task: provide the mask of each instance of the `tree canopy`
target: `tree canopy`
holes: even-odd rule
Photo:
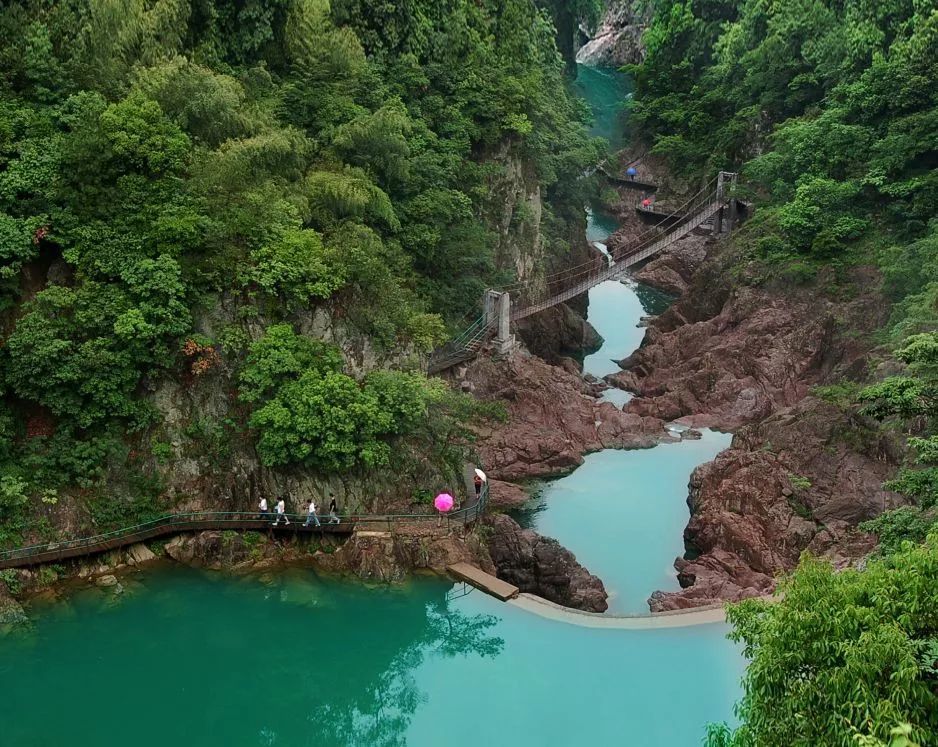
[[[249,430],[265,463],[332,470],[385,462],[388,439],[409,432],[431,386],[414,374],[349,373],[337,349],[304,351],[284,333],[316,338],[311,319],[326,316],[400,364],[431,349],[454,323],[477,304],[486,285],[504,276],[494,263],[495,232],[488,192],[491,176],[509,167],[491,156],[509,148],[558,213],[597,151],[566,88],[550,15],[527,0],[384,3],[370,0],[206,0],[26,0],[0,6],[0,302],[0,426],[5,436],[0,465],[9,508],[53,490],[81,487],[93,499],[105,476],[140,474],[150,493],[159,493],[159,475],[148,467],[149,442],[160,443],[161,416],[150,396],[168,379],[189,387],[223,373],[242,383],[228,415],[211,427],[229,434]],[[260,347],[280,344],[280,365],[294,355],[288,378],[263,384]],[[563,252],[562,228],[545,243]]]

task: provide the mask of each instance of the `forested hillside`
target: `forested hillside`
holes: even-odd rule
[[[915,0],[821,2],[817,0],[659,0],[646,36],[648,59],[632,69],[637,83],[632,119],[650,150],[691,181],[720,169],[741,170],[743,196],[755,202],[755,217],[732,241],[736,283],[766,285],[782,293],[794,286],[813,287],[819,298],[848,299],[862,291],[852,281],[860,267],[874,268],[892,313],[866,370],[817,393],[866,422],[907,439],[907,464],[887,487],[907,495],[912,505],[884,514],[865,527],[881,537],[880,557],[864,571],[834,574],[826,564],[809,561],[781,588],[786,598],[776,605],[748,601],[730,615],[752,661],[746,675],[740,730],[714,729],[709,742],[715,745],[813,745],[938,744],[938,600],[934,580],[938,574],[938,535],[917,547],[938,524],[938,438],[935,427],[938,366],[938,52],[938,9],[934,3]]]
[[[496,263],[496,249],[507,239],[496,230],[509,216],[511,230],[531,219],[522,203],[503,206],[492,188],[513,167],[546,199],[541,222],[528,227],[544,255],[563,256],[577,178],[598,152],[581,125],[581,108],[566,95],[551,17],[528,0],[383,3],[369,0],[233,0],[25,0],[0,7],[0,541],[7,545],[54,534],[57,527],[111,526],[209,495],[225,507],[242,508],[255,475],[257,466],[323,475],[386,466],[402,437],[426,445],[426,460],[443,459],[451,424],[473,408],[418,373],[426,353],[477,303],[486,284],[511,275],[511,263]]]

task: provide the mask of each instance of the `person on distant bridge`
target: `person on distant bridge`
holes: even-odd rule
[[[321,524],[316,511],[317,509],[313,498],[311,498],[309,502],[306,521],[303,526],[308,528],[310,524],[313,521],[318,528]]]
[[[330,520],[330,524],[339,524],[340,520],[338,514],[337,502],[333,493],[330,493],[329,516]]]
[[[651,199],[647,197],[642,200],[641,205],[644,209],[650,209],[651,207]]]
[[[273,526],[278,526],[282,517],[285,521],[285,525],[289,525],[290,522],[285,513],[285,500],[281,495],[276,506],[276,517]]]
[[[266,497],[262,497],[259,503],[259,508],[260,514],[259,518],[266,521],[269,516],[268,503]]]
[[[633,167],[629,167],[626,172],[627,176],[629,177],[631,181],[635,181],[637,174],[637,170]]]

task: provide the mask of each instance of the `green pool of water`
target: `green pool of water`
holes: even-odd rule
[[[737,654],[719,625],[667,631],[616,631],[584,629],[536,617],[477,593],[447,602],[448,583],[417,579],[401,589],[374,589],[317,578],[311,571],[295,571],[276,576],[269,584],[179,568],[147,572],[119,599],[95,590],[35,613],[34,633],[0,641],[0,744],[11,747],[67,745],[74,747],[197,745],[203,746],[436,745],[509,745],[636,744],[667,747],[699,744],[706,721],[729,716],[740,672]]]
[[[667,296],[646,286],[614,280],[599,284],[589,291],[588,319],[605,341],[599,350],[584,358],[584,371],[599,378],[622,370],[614,360],[621,360],[639,347],[646,330],[638,325],[642,316],[662,313],[671,301]]]
[[[654,590],[678,590],[673,560],[684,553],[683,531],[689,517],[686,501],[689,477],[695,466],[712,459],[731,442],[731,435],[705,431],[701,440],[660,445],[652,449],[624,451],[606,450],[587,456],[584,464],[568,476],[546,484],[536,500],[521,516],[522,522],[555,539],[575,553],[579,561],[603,580],[610,595],[610,613],[648,612],[647,599]]]
[[[623,148],[628,139],[628,129],[624,106],[630,97],[633,89],[632,81],[625,75],[614,69],[578,65],[574,89],[588,103],[594,119],[590,129],[592,135],[605,138],[609,143],[610,152]]]

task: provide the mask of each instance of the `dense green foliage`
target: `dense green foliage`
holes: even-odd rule
[[[908,439],[915,463],[904,468],[885,486],[909,497],[914,505],[887,512],[865,524],[864,528],[879,535],[883,552],[894,552],[903,540],[921,541],[933,527],[938,527],[938,414],[938,333],[924,333],[909,337],[895,355],[907,366],[906,375],[890,377],[865,389],[860,395],[867,413],[880,420],[895,420],[923,434]]]
[[[362,383],[341,372],[342,356],[334,347],[297,335],[289,325],[277,325],[269,328],[264,336],[253,344],[240,378],[242,401],[258,405],[249,422],[261,434],[257,446],[262,461],[269,466],[300,463],[326,471],[339,470],[361,465],[372,467],[386,465],[391,452],[386,437],[410,433],[425,418],[430,401],[437,397],[443,386],[416,374],[377,370],[368,375]]]
[[[937,589],[938,573],[938,443],[935,426],[938,379],[938,39],[938,5],[918,0],[656,0],[654,19],[645,36],[648,58],[632,69],[636,82],[632,123],[654,153],[691,181],[706,180],[718,169],[741,171],[741,194],[756,202],[755,218],[737,235],[736,254],[747,269],[740,281],[809,284],[823,269],[820,291],[851,295],[851,265],[877,265],[893,317],[881,338],[906,370],[861,392],[863,411],[897,435],[909,434],[910,463],[886,486],[907,495],[913,504],[863,525],[880,536],[882,557],[863,570],[835,574],[826,564],[806,558],[776,605],[747,602],[730,612],[736,636],[753,660],[747,672],[738,731],[715,725],[707,738],[710,745],[760,745],[938,744]],[[855,385],[827,386],[817,394],[846,406],[855,406]]]
[[[293,329],[309,330],[315,314],[398,361],[430,350],[500,275],[494,264],[495,235],[485,214],[491,182],[506,168],[493,154],[520,157],[547,197],[545,227],[572,202],[576,180],[597,152],[581,123],[581,108],[566,94],[550,14],[528,0],[419,0],[390,4],[373,0],[199,0],[24,0],[0,5],[0,329],[0,510],[10,528],[44,492],[82,487],[88,500],[123,487],[152,507],[161,490],[154,462],[171,460],[172,449],[161,436],[162,412],[149,395],[168,379],[193,387],[230,372],[242,388],[232,395],[232,417],[196,428],[208,442],[249,428],[267,465],[299,464],[325,470],[386,463],[389,438],[413,432],[437,389],[413,374],[374,373],[352,380],[338,351],[294,334]],[[546,239],[558,252],[565,249],[560,231]],[[113,511],[89,506],[90,513],[111,520]]]
[[[776,747],[869,744],[856,736],[866,735],[889,741],[891,729],[902,724],[911,725],[911,739],[926,747],[938,744],[938,584],[938,534],[934,534],[922,545],[909,544],[888,558],[871,561],[865,569],[835,572],[828,563],[806,558],[792,577],[781,584],[782,598],[774,603],[751,599],[731,608],[728,616],[734,627],[731,637],[744,644],[744,654],[751,660],[744,679],[744,697],[738,709],[743,725],[734,733],[724,728],[712,729],[707,743],[712,747]]]
[[[895,323],[900,334],[931,329],[937,321],[934,302],[938,292],[938,166],[938,10],[933,3],[910,0],[824,2],[820,0],[658,0],[654,21],[645,36],[649,57],[633,70],[637,81],[632,120],[639,131],[674,168],[690,176],[709,175],[717,169],[742,170],[745,184],[759,200],[758,219],[748,234],[752,257],[804,270],[810,278],[817,265],[873,259],[883,268],[888,296],[895,302]]]

